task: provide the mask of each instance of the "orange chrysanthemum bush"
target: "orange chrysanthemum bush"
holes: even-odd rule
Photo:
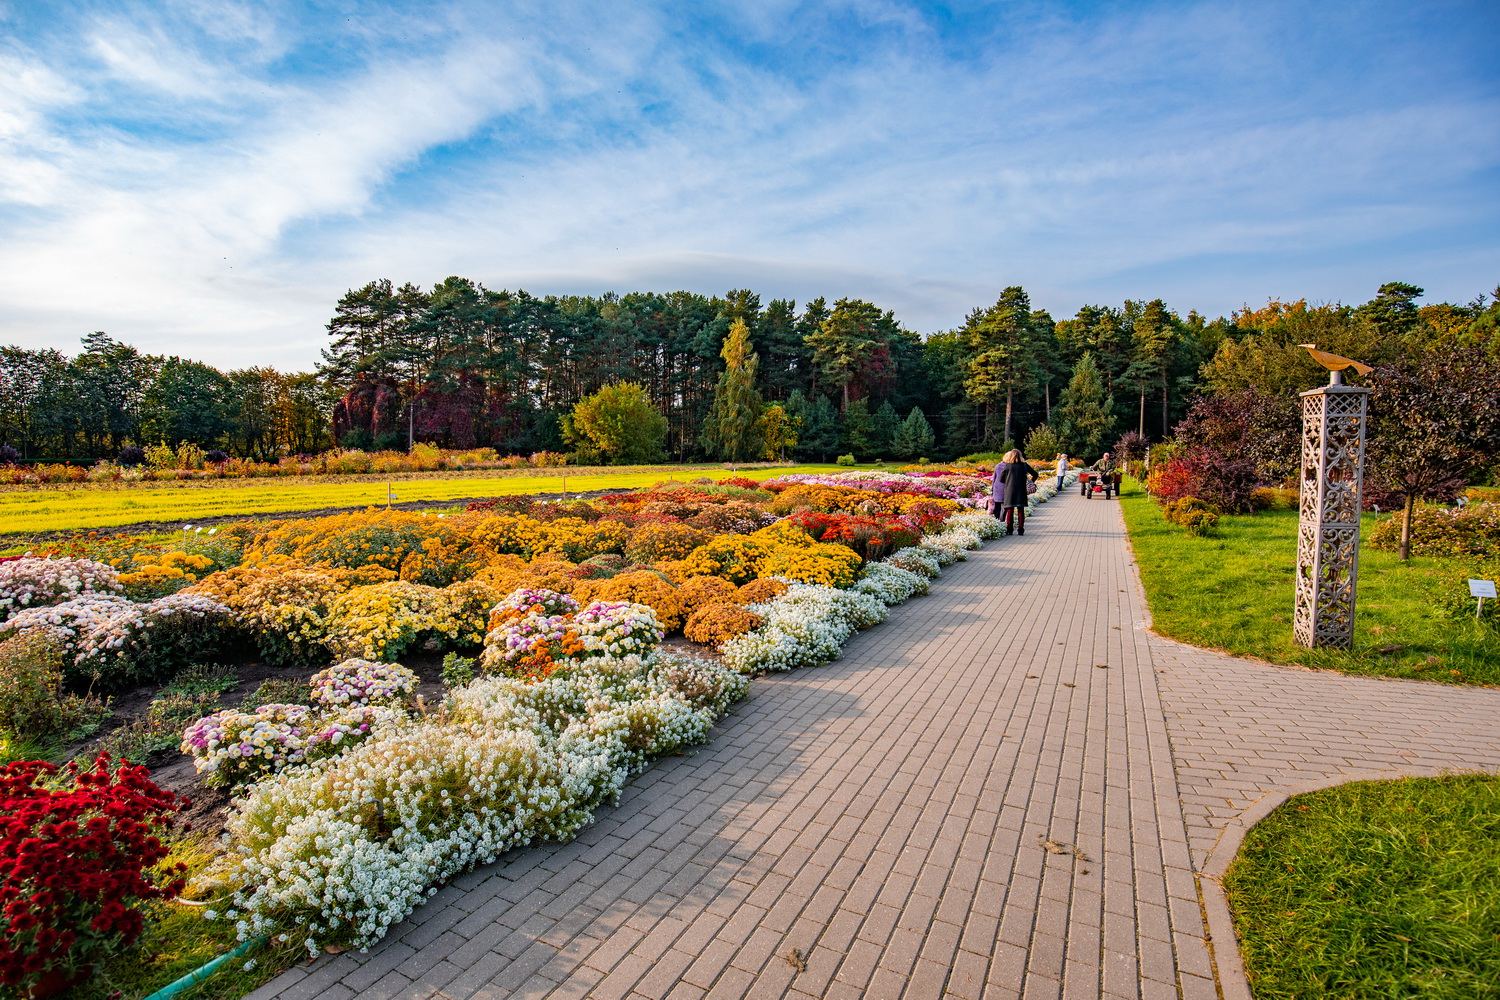
[[[646,523],[632,530],[629,540],[624,547],[625,556],[632,562],[640,564],[649,564],[664,560],[678,560],[684,558],[696,548],[706,542],[709,536],[699,529],[684,524]]]
[[[476,573],[474,579],[490,586],[499,593],[507,593],[519,588],[534,587],[568,593],[581,581],[576,575],[577,563],[545,555],[529,562],[511,553],[496,556],[491,563]]]
[[[699,609],[707,605],[726,602],[735,603],[737,588],[726,580],[716,576],[704,576],[687,577],[677,589],[677,598],[686,615],[690,616]]]
[[[734,603],[720,602],[706,605],[691,613],[684,627],[684,635],[692,641],[719,648],[728,640],[755,630],[764,623],[764,618]]]
[[[625,602],[646,605],[654,611],[661,626],[668,634],[678,630],[683,622],[685,611],[674,586],[657,573],[648,569],[622,573],[607,580],[579,582],[573,589],[573,595],[583,606],[596,601]]]
[[[780,596],[790,588],[785,581],[767,577],[752,581],[737,588],[733,599],[736,604],[748,605],[768,602]]]

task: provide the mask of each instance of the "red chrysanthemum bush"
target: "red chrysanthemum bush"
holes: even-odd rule
[[[69,973],[90,966],[106,953],[131,947],[142,932],[143,917],[132,905],[139,901],[170,898],[182,891],[181,866],[163,875],[151,872],[169,853],[159,835],[170,828],[173,817],[186,803],[149,781],[147,768],[100,757],[91,771],[72,763],[65,768],[41,762],[15,762],[0,770],[0,983],[25,990],[54,968]]]
[[[792,515],[788,520],[795,524],[817,541],[838,543],[850,547],[866,560],[876,560],[901,548],[916,544],[921,540],[923,533],[917,522],[907,517],[881,514],[865,515],[804,511]]]

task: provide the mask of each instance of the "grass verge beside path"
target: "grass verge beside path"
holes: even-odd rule
[[[790,472],[827,472],[840,468],[831,464],[749,468],[731,472],[721,465],[664,466],[530,470],[522,476],[506,469],[477,472],[421,473],[287,479],[203,480],[170,485],[75,485],[0,491],[0,535],[96,529],[139,523],[182,521],[218,516],[248,516],[325,508],[386,504],[388,482],[393,486],[398,501],[438,500],[563,491],[580,492],[648,486],[664,479],[688,480],[704,476],[720,479],[735,475],[761,480]]]
[[[1447,578],[1460,570],[1456,563],[1437,558],[1414,558],[1403,565],[1394,554],[1362,546],[1353,650],[1308,650],[1294,643],[1292,627],[1298,512],[1292,509],[1221,518],[1218,537],[1198,538],[1165,521],[1158,506],[1128,480],[1122,506],[1156,632],[1174,639],[1235,654],[1356,674],[1492,685],[1500,684],[1500,633],[1471,621],[1447,619],[1435,610],[1437,597]],[[1365,515],[1361,537],[1368,537],[1373,515]]]
[[[1480,1000],[1500,998],[1500,776],[1450,776],[1441,778],[1355,783],[1292,798],[1251,831],[1224,881],[1256,1000],[1360,1000],[1371,998],[1422,998],[1426,1000]]]

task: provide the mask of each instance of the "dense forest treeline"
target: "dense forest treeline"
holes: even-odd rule
[[[1182,317],[1161,299],[1080,308],[1072,318],[1056,320],[1018,287],[1006,288],[994,304],[974,309],[960,328],[922,336],[902,326],[891,311],[862,300],[764,301],[743,288],[719,297],[686,292],[534,297],[452,277],[427,290],[380,279],[348,293],[336,304],[321,365],[313,372],[285,374],[266,367],[223,372],[193,360],[147,355],[100,332],[86,336],[79,354],[0,347],[0,446],[28,460],[110,457],[125,445],[187,442],[261,460],[337,446],[405,448],[409,439],[451,447],[493,446],[507,453],[565,449],[564,420],[578,402],[611,382],[636,382],[667,421],[666,451],[675,459],[713,458],[719,445],[703,429],[726,380],[726,340],[738,320],[748,329],[755,392],[765,404],[779,404],[796,429],[793,456],[823,459],[849,450],[862,457],[896,457],[903,448],[948,457],[1030,440],[1088,455],[1127,430],[1162,439],[1203,393],[1287,397],[1323,381],[1301,342],[1379,365],[1445,343],[1500,346],[1500,304],[1481,296],[1467,304],[1418,305],[1421,288],[1390,282],[1360,306],[1273,302],[1209,321],[1193,311]],[[1296,411],[1273,407],[1277,422]]]

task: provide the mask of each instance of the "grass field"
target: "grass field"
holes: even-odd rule
[[[1422,998],[1428,1000],[1496,1000],[1500,993],[1500,776],[1451,776],[1442,778],[1356,783],[1293,798],[1251,831],[1224,881],[1254,993],[1258,1000],[1366,1000],[1370,998]]]
[[[1403,565],[1392,553],[1361,547],[1354,648],[1350,651],[1308,650],[1293,642],[1292,627],[1297,511],[1265,511],[1249,516],[1226,516],[1220,521],[1219,537],[1197,538],[1164,520],[1157,505],[1134,484],[1128,484],[1121,502],[1156,630],[1171,638],[1240,655],[1360,674],[1416,678],[1457,683],[1500,684],[1500,632],[1469,620],[1451,620],[1434,613],[1437,594],[1462,567],[1447,560],[1415,557]],[[1367,538],[1373,517],[1366,514],[1362,535]]]
[[[789,472],[826,472],[840,468],[831,464],[749,468],[730,473],[722,464],[665,466],[421,473],[292,479],[257,479],[190,481],[172,484],[89,484],[18,488],[0,491],[0,535],[27,535],[44,532],[79,531],[133,524],[184,521],[217,516],[246,516],[316,509],[386,504],[388,483],[393,487],[398,502],[427,501],[533,493],[582,492],[647,486],[665,479],[689,480],[703,476],[719,479],[734,475],[761,480]]]

